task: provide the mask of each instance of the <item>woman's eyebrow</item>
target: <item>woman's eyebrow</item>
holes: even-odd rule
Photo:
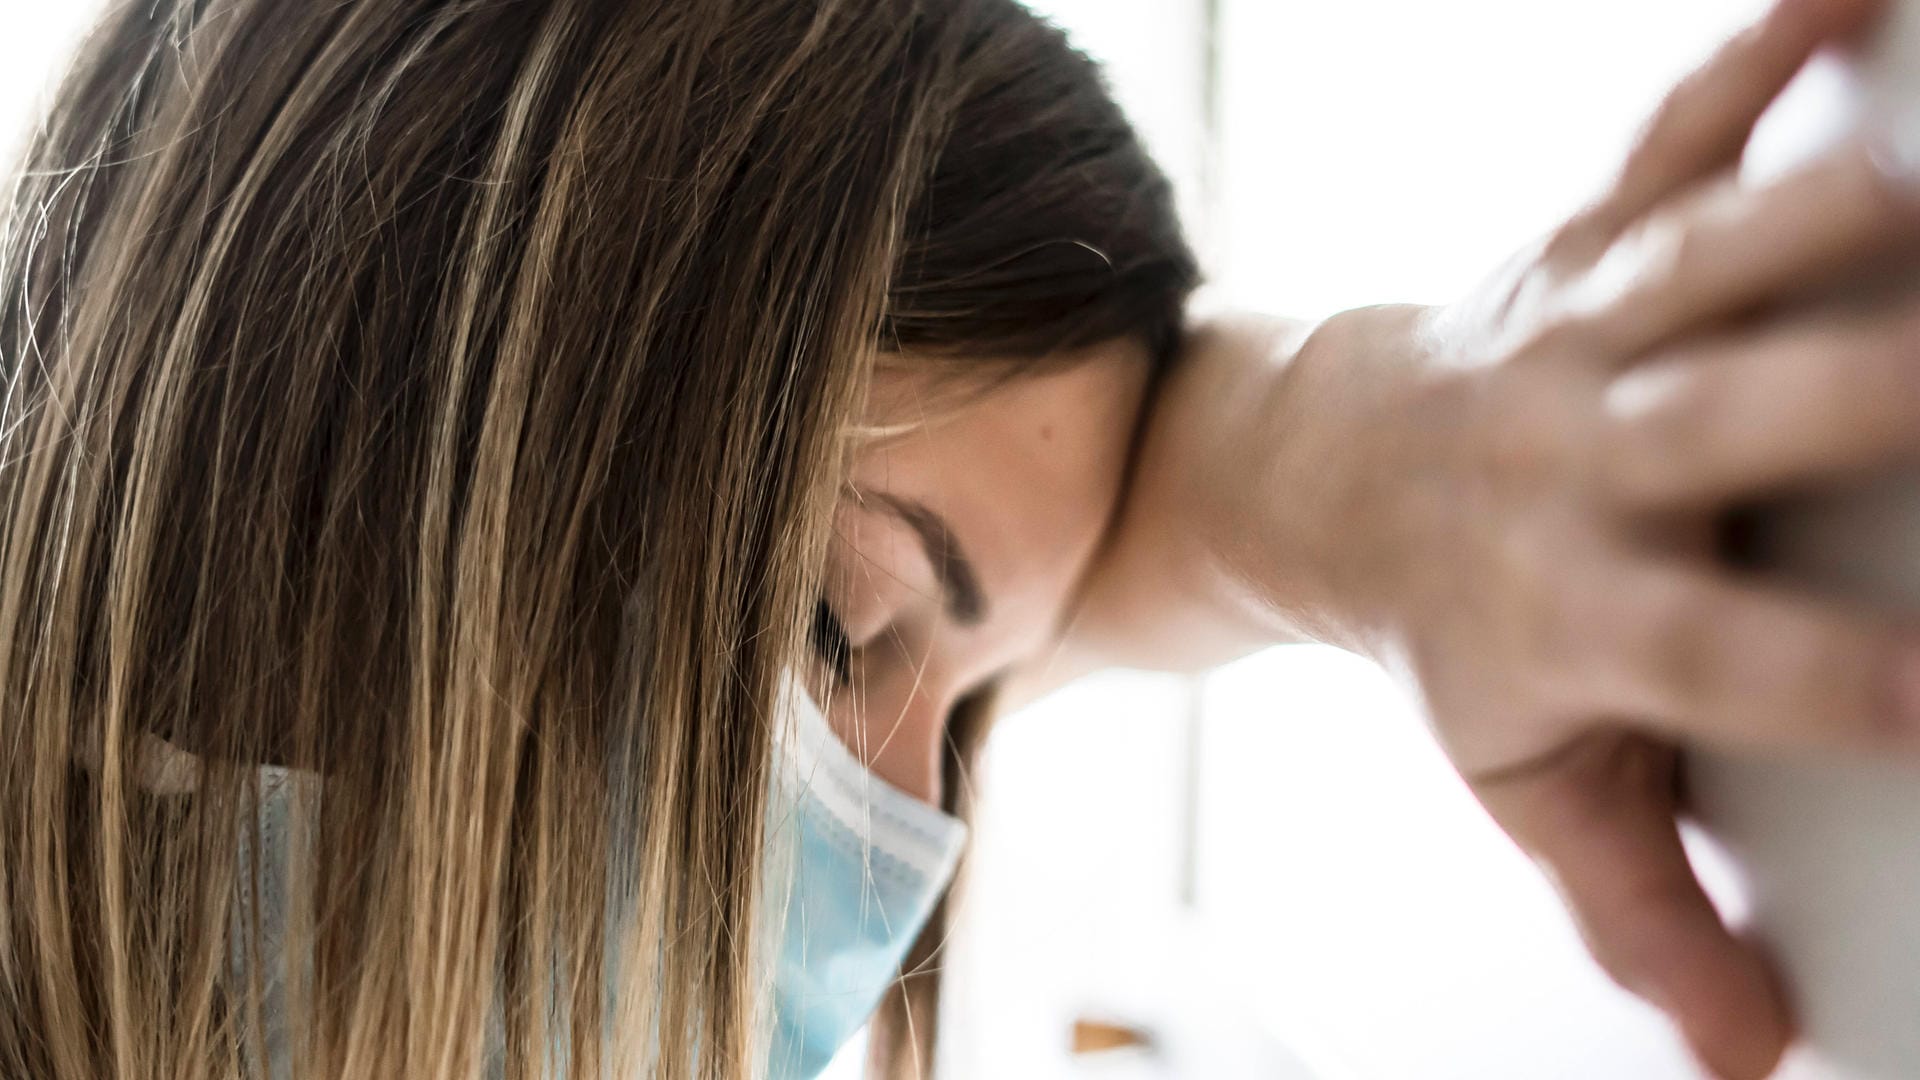
[[[962,625],[975,626],[986,618],[987,604],[974,566],[963,552],[951,527],[942,516],[918,501],[884,492],[866,493],[915,532],[940,582],[949,616]]]

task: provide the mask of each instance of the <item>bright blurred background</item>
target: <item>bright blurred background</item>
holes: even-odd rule
[[[978,781],[987,792],[962,934],[950,950],[944,1074],[956,1078],[1204,1077],[1208,1080],[1689,1080],[1698,1075],[1661,1017],[1615,990],[1590,962],[1552,894],[1451,774],[1406,701],[1368,664],[1329,648],[1276,648],[1196,681],[1124,672],[1087,681],[1003,722]],[[1511,0],[1035,0],[1108,67],[1115,89],[1175,179],[1212,280],[1203,302],[1314,317],[1368,302],[1445,302],[1593,193],[1664,89],[1758,9],[1757,0],[1622,0],[1574,5]],[[53,66],[97,4],[6,0],[0,31],[0,145],[16,146]],[[1076,1021],[1145,1032],[1148,1047],[1074,1054]],[[837,1077],[857,1076],[858,1046],[837,1062]]]
[[[1701,1075],[1662,1016],[1616,989],[1589,959],[1553,893],[1452,774],[1406,699],[1370,664],[1327,647],[1275,648],[1196,681],[1129,673],[1089,680],[1002,722],[977,781],[987,793],[963,936],[953,944],[950,1039],[941,1052],[950,1077],[1410,1080],[1693,1080]],[[1363,303],[1449,301],[1597,192],[1664,91],[1761,9],[1758,0],[1611,0],[1605,3],[1455,0],[1032,0],[1108,65],[1114,88],[1177,181],[1212,280],[1203,303],[1318,318]],[[1075,1055],[1074,1023],[1088,1020],[1146,1031],[1154,1047]],[[1711,852],[1695,847],[1712,887],[1728,892]]]

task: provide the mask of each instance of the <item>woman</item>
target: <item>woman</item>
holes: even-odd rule
[[[1607,970],[1675,1016],[1705,1060],[1727,1076],[1762,1076],[1789,1030],[1764,964],[1712,914],[1675,841],[1674,743],[1912,746],[1914,652],[1896,630],[1728,580],[1703,549],[1717,511],[1758,487],[1907,450],[1920,400],[1854,388],[1903,385],[1905,312],[1792,310],[1773,301],[1913,241],[1920,209],[1867,148],[1851,148],[1758,192],[1726,180],[1750,122],[1814,47],[1859,26],[1865,3],[1789,1],[1678,90],[1605,195],[1454,308],[1367,308],[1312,327],[1249,319],[1181,333],[1194,271],[1161,180],[1083,58],[1010,0],[363,1],[339,5],[175,1],[117,9],[93,36],[30,151],[5,238],[0,664],[9,746],[0,770],[0,1072],[13,1077],[807,1075],[874,1006],[917,935],[875,1045],[904,1074],[927,1067],[941,896],[959,843],[964,761],[996,709],[1107,663],[1198,668],[1273,641],[1313,637],[1364,651],[1407,675],[1488,810],[1552,873]],[[1806,384],[1807,358],[1863,376]]]

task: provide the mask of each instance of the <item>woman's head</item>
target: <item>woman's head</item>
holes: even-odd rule
[[[897,421],[885,402],[960,385],[980,395],[947,416],[1091,417],[1087,475],[1109,477],[1150,368],[1169,352],[1193,273],[1164,185],[1082,58],[1010,0],[361,0],[348,4],[174,0],[116,7],[89,42],[28,154],[1,251],[0,684],[14,735],[1,770],[0,1074],[86,1077],[237,1070],[254,991],[226,969],[228,927],[254,899],[231,860],[262,763],[313,769],[325,779],[316,820],[309,1063],[322,1075],[470,1075],[497,997],[509,1075],[532,1072],[556,1042],[588,1073],[612,1056],[657,1050],[659,1076],[751,1072],[756,1001],[751,920],[775,686],[802,657],[823,585],[850,565],[832,530],[886,451],[855,436],[866,420]],[[191,793],[159,794],[137,782],[153,738],[200,762]],[[1065,581],[1106,496],[1075,514],[1045,580]],[[1000,582],[1031,635],[1046,603]],[[1013,518],[969,511],[982,551]],[[961,690],[971,696],[993,670],[978,640]],[[918,499],[960,488],[923,478]]]

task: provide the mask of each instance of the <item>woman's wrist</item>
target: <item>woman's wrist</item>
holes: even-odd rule
[[[1412,560],[1430,556],[1413,526],[1412,501],[1435,494],[1419,490],[1419,426],[1448,421],[1436,413],[1447,394],[1429,329],[1433,308],[1385,305],[1346,311],[1321,322],[1266,364],[1246,407],[1229,412],[1233,427],[1221,443],[1216,498],[1207,500],[1209,555],[1222,581],[1243,593],[1237,603],[1261,615],[1269,634],[1284,640],[1313,640],[1381,659],[1390,648],[1394,608]]]

